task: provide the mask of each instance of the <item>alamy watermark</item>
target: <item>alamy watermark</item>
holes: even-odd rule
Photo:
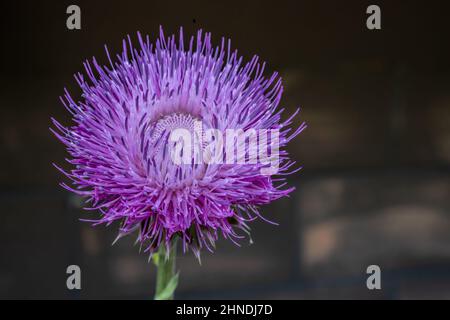
[[[377,5],[371,5],[367,7],[366,12],[369,15],[366,21],[366,25],[369,30],[380,30],[381,28],[381,10],[379,6]]]
[[[81,28],[81,10],[79,6],[77,5],[71,5],[67,7],[66,12],[69,15],[66,20],[66,25],[67,29],[72,30],[80,30]]]
[[[223,131],[215,128],[203,129],[202,121],[196,120],[192,130],[184,128],[176,128],[171,130],[169,138],[169,150],[172,161],[177,165],[206,164],[228,164],[232,165],[237,164],[259,164],[261,168],[260,171],[262,175],[272,175],[278,173],[280,158],[279,154],[280,134],[279,129],[227,129]]]
[[[373,289],[380,290],[381,288],[381,268],[377,265],[371,265],[367,267],[366,272],[369,276],[366,281],[366,285],[369,290],[375,290]]]
[[[81,268],[77,265],[69,265],[66,270],[66,274],[70,275],[67,277],[66,284],[67,289],[72,290],[77,289],[75,290],[80,290],[81,288]]]

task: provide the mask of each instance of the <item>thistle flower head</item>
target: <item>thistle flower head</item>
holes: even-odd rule
[[[237,243],[243,231],[248,233],[248,222],[260,217],[259,206],[288,195],[294,188],[284,188],[283,177],[292,172],[293,163],[284,149],[285,145],[305,127],[304,122],[293,131],[290,127],[295,114],[283,122],[278,107],[282,92],[281,80],[276,73],[268,78],[264,76],[265,65],[255,56],[246,64],[230,46],[230,42],[223,39],[218,47],[211,46],[210,34],[200,32],[185,45],[182,29],[178,37],[165,38],[161,29],[160,36],[154,45],[138,33],[139,47],[134,49],[129,38],[123,41],[123,52],[113,61],[106,49],[110,66],[102,66],[94,59],[84,64],[86,77],[80,73],[74,76],[82,90],[81,101],[75,102],[66,90],[61,100],[73,117],[74,124],[68,128],[53,119],[56,129],[50,129],[66,146],[71,158],[67,161],[74,167],[69,171],[60,170],[72,180],[72,185],[60,184],[65,188],[87,198],[88,209],[99,210],[100,216],[95,224],[120,222],[119,237],[138,231],[138,242],[151,253],[164,244],[168,249],[172,237],[181,238],[184,251],[191,249],[197,256],[202,248],[213,250],[215,242],[220,235]],[[171,135],[177,130],[190,135],[189,144]],[[230,157],[222,150],[239,150]],[[235,134],[232,138],[219,136],[230,132]]]

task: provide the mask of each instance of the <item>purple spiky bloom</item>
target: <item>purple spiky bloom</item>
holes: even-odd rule
[[[146,250],[153,252],[163,245],[169,249],[171,240],[175,235],[181,237],[184,251],[190,248],[198,256],[201,248],[212,249],[220,234],[236,243],[241,236],[237,231],[250,231],[246,223],[260,216],[258,206],[288,195],[294,188],[283,188],[283,181],[293,164],[283,147],[305,127],[304,122],[292,133],[289,126],[297,112],[285,121],[281,121],[281,110],[277,109],[282,93],[281,80],[275,72],[269,79],[263,76],[265,63],[260,64],[256,55],[245,66],[236,51],[231,52],[230,42],[223,39],[219,47],[212,47],[209,32],[204,35],[199,31],[196,40],[192,36],[186,49],[184,45],[182,29],[178,40],[173,36],[165,39],[161,29],[160,37],[153,47],[148,36],[144,38],[138,33],[139,49],[133,48],[129,37],[123,41],[123,51],[114,64],[106,50],[110,66],[100,66],[95,59],[84,64],[89,81],[80,73],[74,76],[82,90],[82,101],[76,103],[67,91],[61,100],[73,117],[75,124],[67,128],[52,119],[57,130],[51,130],[66,146],[71,158],[67,161],[75,167],[69,173],[59,169],[73,181],[73,187],[61,183],[64,188],[88,198],[89,209],[98,209],[102,216],[94,224],[121,222],[118,238],[138,229],[138,241],[146,246]],[[178,126],[192,131],[193,120],[200,120],[205,128],[232,129],[279,129],[280,166],[276,178],[260,173],[267,164],[175,164],[169,157],[167,133]]]

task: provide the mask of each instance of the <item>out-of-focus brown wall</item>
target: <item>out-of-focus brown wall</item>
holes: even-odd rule
[[[262,213],[281,224],[277,228],[259,221],[253,224],[253,245],[243,242],[242,249],[221,241],[214,256],[205,252],[201,267],[191,255],[179,257],[181,276],[179,298],[450,298],[450,80],[448,6],[444,1],[376,1],[382,11],[382,30],[370,31],[365,26],[368,1],[189,1],[171,2],[130,0],[124,1],[19,1],[2,5],[2,33],[0,101],[1,106],[0,129],[1,152],[0,189],[1,204],[0,225],[0,298],[148,298],[152,295],[154,268],[133,244],[133,239],[126,239],[111,247],[116,232],[111,228],[93,228],[78,221],[83,214],[79,201],[56,185],[64,178],[52,167],[51,162],[64,163],[65,150],[48,131],[51,115],[70,125],[69,115],[57,100],[66,86],[76,97],[79,92],[71,75],[82,70],[82,60],[95,56],[102,62],[107,62],[102,45],[107,44],[111,52],[120,52],[122,38],[139,30],[155,39],[161,24],[168,35],[177,32],[180,25],[189,36],[199,28],[212,32],[214,42],[218,44],[222,36],[231,37],[234,45],[247,60],[255,53],[268,63],[268,72],[278,70],[284,80],[285,92],[281,103],[290,112],[300,105],[302,111],[297,121],[306,120],[309,126],[289,147],[290,154],[305,168],[288,180],[298,188],[294,194],[265,208]],[[375,292],[366,289],[366,267],[376,263],[382,268],[383,290]],[[66,290],[66,266],[77,263],[82,269],[82,290],[77,292]],[[69,32],[66,27],[66,7],[71,4],[80,5],[82,13],[82,30]]]

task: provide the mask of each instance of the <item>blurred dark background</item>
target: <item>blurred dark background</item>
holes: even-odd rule
[[[133,245],[134,238],[126,238],[111,246],[117,228],[93,227],[81,222],[80,200],[58,186],[63,177],[52,166],[52,161],[64,165],[65,149],[48,131],[51,115],[70,125],[69,115],[58,100],[65,86],[78,98],[79,93],[72,75],[82,69],[82,61],[93,56],[105,63],[104,43],[114,52],[120,51],[122,38],[139,30],[155,39],[161,24],[169,35],[182,26],[190,36],[199,28],[212,32],[215,45],[224,36],[232,38],[233,44],[247,59],[256,53],[284,78],[285,90],[282,103],[289,111],[300,105],[303,111],[297,121],[306,120],[309,126],[290,146],[291,155],[305,168],[288,180],[298,188],[293,195],[262,209],[266,216],[280,223],[277,227],[258,221],[252,225],[254,245],[244,242],[240,249],[222,239],[215,254],[203,253],[201,267],[192,255],[179,256],[181,279],[177,297],[181,298],[368,299],[450,298],[450,52],[448,6],[444,1],[178,1],[11,1],[1,5],[1,30],[0,139],[1,143],[0,198],[0,298],[152,298],[155,268]],[[66,287],[66,267],[72,264],[80,265],[82,272],[82,290],[69,291]],[[382,290],[369,291],[366,287],[366,267],[372,264],[380,265],[382,272]],[[74,3],[81,7],[82,30],[69,31],[66,27],[66,7]],[[366,29],[366,7],[377,3],[381,8],[382,29],[373,31]]]

